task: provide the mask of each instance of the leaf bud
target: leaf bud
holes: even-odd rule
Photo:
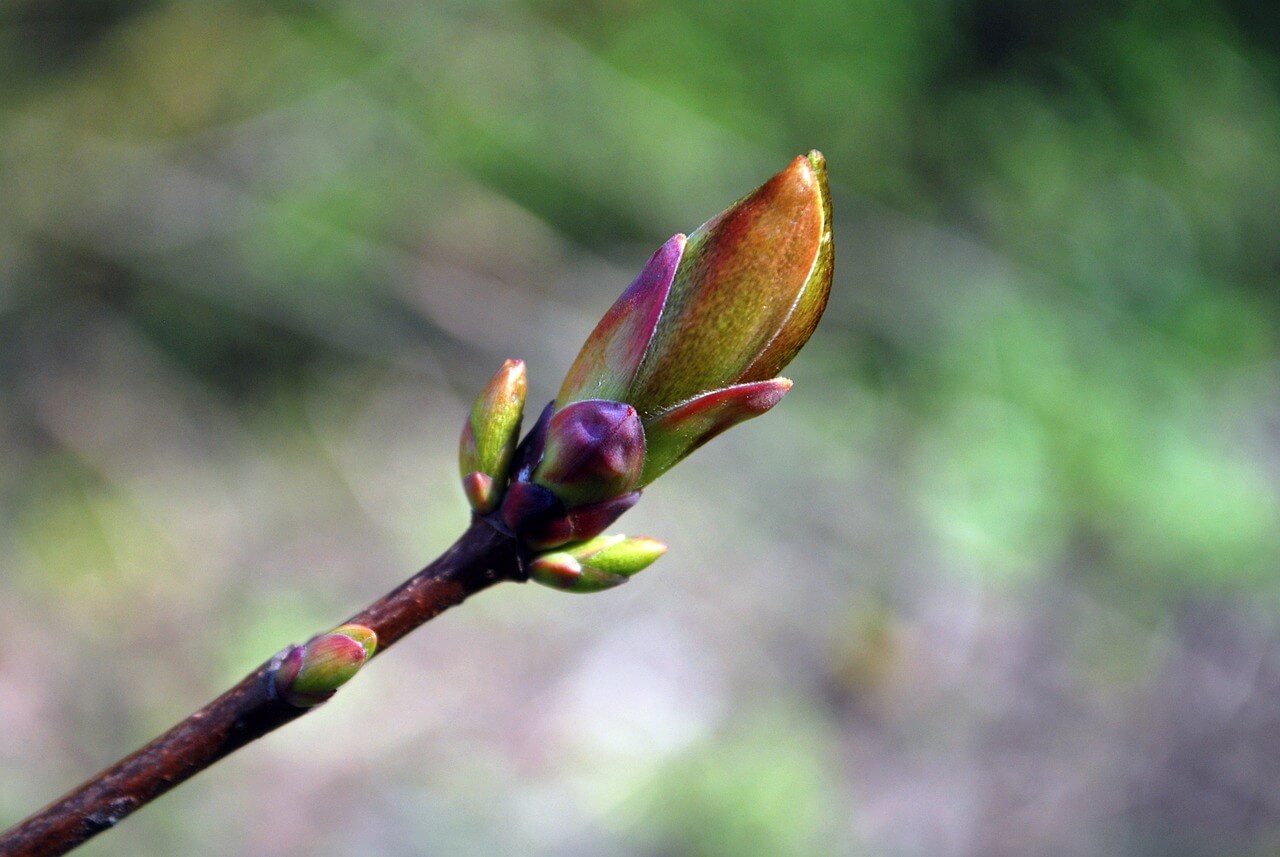
[[[569,507],[605,500],[630,492],[639,480],[644,465],[645,451],[644,431],[636,410],[627,404],[606,400],[586,400],[571,404],[555,413],[548,426],[542,459],[532,474],[532,481],[550,490]]]
[[[473,509],[480,514],[486,514],[497,507],[505,487],[523,416],[523,410],[527,392],[527,378],[524,361],[508,359],[477,398],[462,431],[459,453],[459,467],[465,493]]]
[[[371,629],[358,625],[344,625],[330,632],[316,636],[303,645],[291,647],[283,656],[272,677],[274,691],[289,704],[302,708],[312,707],[325,701],[355,675],[376,649],[376,633]]]
[[[576,593],[590,593],[614,587],[626,582],[630,576],[646,568],[667,551],[666,545],[650,538],[628,538],[622,535],[603,535],[536,558],[530,565],[531,579],[549,587]]]

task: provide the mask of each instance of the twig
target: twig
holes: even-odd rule
[[[620,585],[666,552],[657,540],[605,533],[606,528],[637,501],[645,486],[714,436],[775,406],[792,384],[776,375],[809,339],[828,301],[832,272],[831,213],[824,158],[813,150],[687,237],[678,233],[664,244],[596,327],[572,365],[557,398],[518,444],[527,390],[524,362],[508,359],[476,400],[459,441],[459,474],[472,509],[483,516],[440,559],[342,626],[282,652],[222,696],[163,735],[0,837],[0,857],[42,857],[64,853],[236,749],[295,719],[354,675],[364,661],[451,606],[501,580],[533,580],[558,589],[589,593]]]
[[[231,689],[142,748],[103,771],[43,809],[0,835],[1,857],[47,857],[64,854],[227,755],[313,709],[298,708],[280,699],[272,688],[271,676],[279,656],[264,663]],[[524,579],[516,542],[477,518],[467,531],[438,559],[391,592],[348,620],[375,630],[380,653],[415,628],[479,591],[501,581]]]

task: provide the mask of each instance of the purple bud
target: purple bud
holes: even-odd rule
[[[532,481],[550,490],[569,507],[596,502],[630,492],[638,482],[644,465],[645,451],[644,431],[636,410],[628,404],[604,400],[587,400],[574,403],[555,413],[548,426],[542,459],[532,473]]]
[[[541,486],[524,481],[513,482],[507,493],[501,508],[502,523],[513,532],[522,535],[528,532],[545,530],[553,521],[563,518],[565,511],[564,504],[549,490]]]
[[[570,543],[593,538],[601,533],[639,500],[641,492],[632,492],[601,501],[572,508],[566,514],[527,525],[521,533],[527,545],[539,550],[546,550]]]

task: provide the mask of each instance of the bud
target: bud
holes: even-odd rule
[[[795,159],[788,168],[685,238],[678,234],[661,247],[592,333],[568,373],[555,403],[558,409],[584,399],[609,398],[629,404],[639,412],[652,462],[646,462],[639,485],[643,487],[698,446],[732,425],[770,409],[790,387],[789,382],[730,393],[732,389],[772,380],[810,338],[829,297],[833,266],[830,201],[824,159],[817,151]],[[702,397],[723,392],[727,394],[695,405]]]
[[[649,566],[667,551],[666,545],[650,538],[627,538],[621,535],[607,535],[598,537],[537,558],[530,564],[531,579],[550,587],[572,592],[585,593],[600,591],[625,583],[631,576]]]
[[[548,425],[543,456],[533,474],[533,482],[549,489],[567,505],[582,505],[629,493],[639,480],[645,460],[644,432],[637,412],[630,405],[607,400],[588,400],[573,403],[555,413]]]
[[[644,461],[644,437],[637,413],[629,406],[617,402],[593,400],[576,403],[556,413],[550,404],[516,451],[514,466],[517,473],[498,514],[503,525],[534,549],[546,549],[596,536],[639,499],[639,493],[632,490],[641,475]]]
[[[287,703],[301,708],[312,707],[330,698],[338,688],[351,679],[376,650],[376,634],[371,629],[357,625],[345,625],[326,634],[317,635],[303,645],[290,647],[272,676],[275,690]]]
[[[775,377],[809,339],[827,303],[832,277],[831,211],[824,159],[817,151],[795,159],[785,170],[686,237],[677,234],[659,249],[594,330],[568,372],[558,396],[516,451],[514,480],[500,510],[501,523],[535,549],[547,549],[595,537],[638,499],[639,491],[688,454],[724,430],[772,408],[791,387],[791,381]],[[583,579],[561,552],[541,566],[548,580]]]
[[[464,490],[471,506],[478,514],[485,514],[496,508],[504,490],[523,415],[523,409],[527,391],[526,369],[523,361],[508,359],[476,399],[462,433],[459,454],[459,464]]]

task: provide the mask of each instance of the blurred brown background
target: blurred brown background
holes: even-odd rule
[[[812,146],[827,153],[836,205],[837,279],[825,323],[789,372],[797,387],[777,411],[711,445],[653,486],[624,529],[668,540],[672,554],[624,588],[586,600],[516,585],[488,592],[417,633],[320,712],[218,766],[82,849],[90,855],[748,855],[1261,857],[1280,851],[1280,241],[1280,14],[1274,1],[938,0],[419,2],[318,0],[13,0],[0,4],[0,827],[17,820],[194,708],[272,652],[346,616],[444,549],[466,521],[452,456],[469,399],[505,356],[529,361],[535,403],[549,399],[587,331],[661,240],[692,228]]]

